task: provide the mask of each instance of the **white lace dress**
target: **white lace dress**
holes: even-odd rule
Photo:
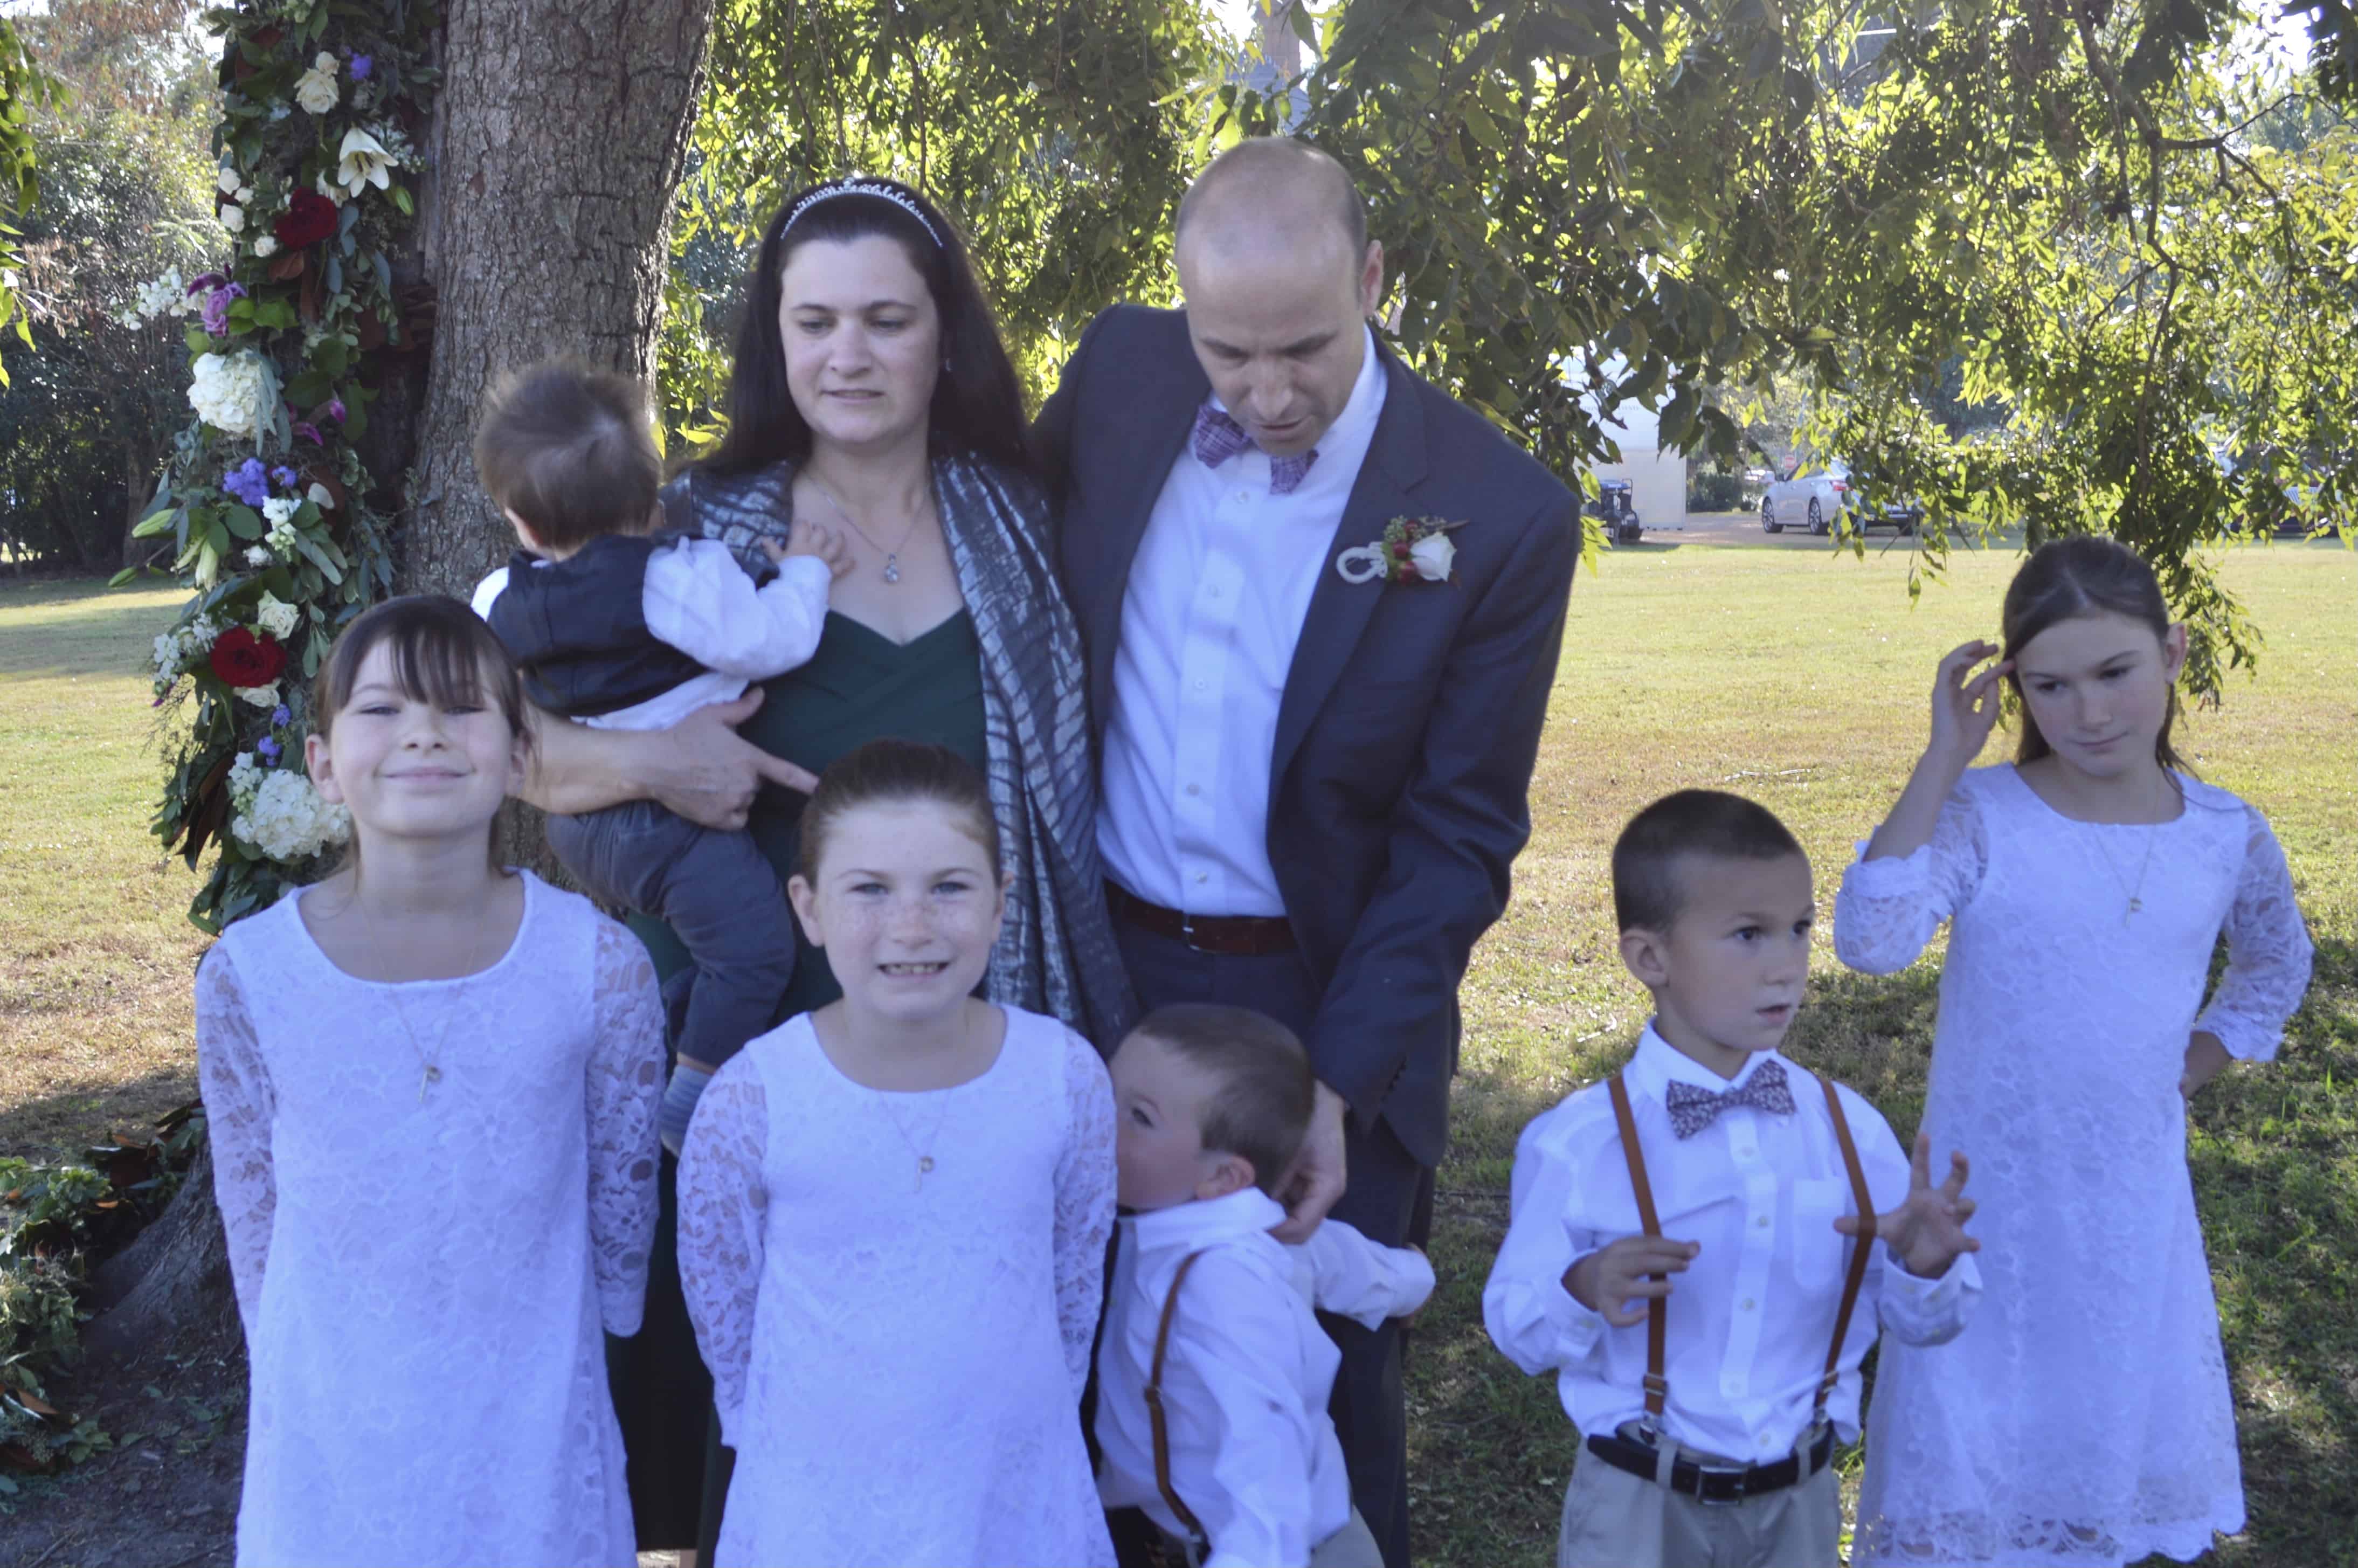
[[[1938,1163],[1952,1147],[1970,1156],[1985,1298],[1980,1314],[1952,1343],[1922,1349],[1886,1342],[1871,1405],[1855,1560],[1859,1563],[2122,1564],[2158,1552],[2190,1561],[2245,1520],[2234,1422],[2212,1286],[2187,1167],[2185,1109],[2177,1087],[2190,1032],[2208,1029],[2238,1058],[2266,1060],[2308,984],[2311,950],[2281,850],[2262,816],[2233,795],[2188,778],[2180,816],[2159,826],[2084,824],[2061,816],[2006,765],[1969,772],[1944,806],[1932,841],[1910,856],[1853,863],[1835,903],[1835,950],[1852,968],[1886,974],[1910,964],[1943,920],[1951,921],[1924,1120]],[[2214,944],[2223,928],[2231,963],[2206,1008],[2203,996]]]
[[[949,1090],[892,1094],[853,1084],[828,1061],[806,1013],[750,1043],[706,1088],[687,1140],[678,1177],[679,1271],[727,1444],[737,1451],[715,1558],[719,1565],[793,1563],[953,1568],[1109,1564],[1114,1560],[1078,1422],[1115,1199],[1113,1097],[1096,1050],[1055,1020],[1008,1007],[1005,1044],[990,1069]],[[935,1167],[919,1181],[919,1151],[930,1151]]]
[[[636,1332],[655,1216],[664,1024],[653,972],[637,940],[580,899],[526,875],[525,912],[510,950],[490,968],[464,979],[387,984],[358,979],[335,968],[306,931],[294,893],[224,932],[197,977],[197,1035],[217,1186],[251,1365],[249,1433],[236,1543],[239,1564],[633,1564],[636,1561],[620,1436],[609,1398],[600,1331]]]

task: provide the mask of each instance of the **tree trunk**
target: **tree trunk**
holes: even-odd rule
[[[548,356],[567,356],[651,382],[672,205],[703,70],[714,0],[456,0],[447,16],[446,56],[452,65],[436,111],[436,189],[425,263],[438,312],[406,541],[405,588],[463,596],[513,549],[513,535],[475,480],[471,448],[481,395],[495,376]]]
[[[439,50],[446,77],[434,114],[432,168],[422,183],[418,244],[393,260],[396,286],[427,284],[438,305],[430,354],[397,356],[377,384],[362,455],[375,481],[374,503],[400,516],[401,589],[468,596],[481,575],[507,556],[513,537],[475,481],[471,446],[479,399],[493,375],[557,353],[651,380],[674,198],[704,68],[713,0],[451,0]],[[101,1286],[107,1308],[90,1331],[91,1343],[121,1350],[200,1334],[236,1336],[236,1316],[208,1157],[198,1163],[174,1202]],[[503,825],[503,845],[515,860],[540,860],[537,819]],[[406,504],[400,488],[405,473],[416,474]]]

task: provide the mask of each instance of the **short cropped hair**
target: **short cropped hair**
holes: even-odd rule
[[[1292,1030],[1260,1011],[1234,1006],[1192,1003],[1167,1005],[1146,1015],[1131,1034],[1150,1038],[1214,1077],[1218,1083],[1205,1110],[1198,1134],[1206,1150],[1238,1155],[1251,1163],[1257,1187],[1272,1195],[1290,1169],[1306,1136],[1314,1106],[1314,1079],[1307,1052]]]
[[[1243,139],[1218,157],[1200,174],[1183,196],[1174,224],[1174,243],[1222,185],[1236,181],[1264,185],[1306,170],[1314,171],[1330,181],[1330,211],[1348,242],[1350,258],[1355,270],[1368,249],[1368,228],[1366,204],[1345,166],[1330,155],[1306,142],[1285,135]]]
[[[1611,863],[1616,915],[1620,929],[1668,930],[1682,911],[1686,891],[1674,863],[1683,855],[1719,860],[1771,860],[1805,854],[1800,843],[1774,814],[1756,802],[1723,791],[1682,790],[1657,799],[1630,820],[1615,845]]]
[[[493,501],[523,520],[542,544],[570,551],[598,536],[644,533],[655,504],[662,473],[644,387],[627,377],[564,362],[546,362],[500,380],[488,395],[473,447],[477,470]]]

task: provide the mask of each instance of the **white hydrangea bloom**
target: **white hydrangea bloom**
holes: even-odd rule
[[[248,547],[244,554],[244,559],[250,568],[260,568],[268,567],[275,558],[266,545],[257,544]]]
[[[264,771],[249,770],[249,790],[242,795],[236,792],[237,771],[233,767],[233,798],[239,807],[231,824],[231,834],[275,861],[297,862],[350,838],[350,818],[343,807],[325,802],[306,776],[291,768]],[[248,763],[251,757],[241,755],[239,763]]]
[[[265,501],[262,509],[262,515],[274,530],[282,524],[289,524],[299,509],[300,502],[292,497],[274,497]]]
[[[232,355],[207,353],[197,358],[187,398],[204,423],[233,438],[251,438],[256,432],[265,390],[265,371],[257,354],[249,350]]]

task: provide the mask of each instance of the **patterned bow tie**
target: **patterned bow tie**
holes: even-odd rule
[[[1741,1106],[1777,1115],[1790,1115],[1796,1108],[1784,1069],[1778,1061],[1764,1061],[1746,1083],[1736,1087],[1716,1092],[1676,1080],[1668,1085],[1666,1104],[1676,1137],[1686,1140],[1711,1125],[1723,1109]]]
[[[1198,409],[1192,435],[1194,455],[1207,468],[1217,469],[1239,452],[1258,446],[1249,433],[1229,415],[1207,402]],[[1298,488],[1318,454],[1314,448],[1301,454],[1271,457],[1271,494],[1287,495]]]

